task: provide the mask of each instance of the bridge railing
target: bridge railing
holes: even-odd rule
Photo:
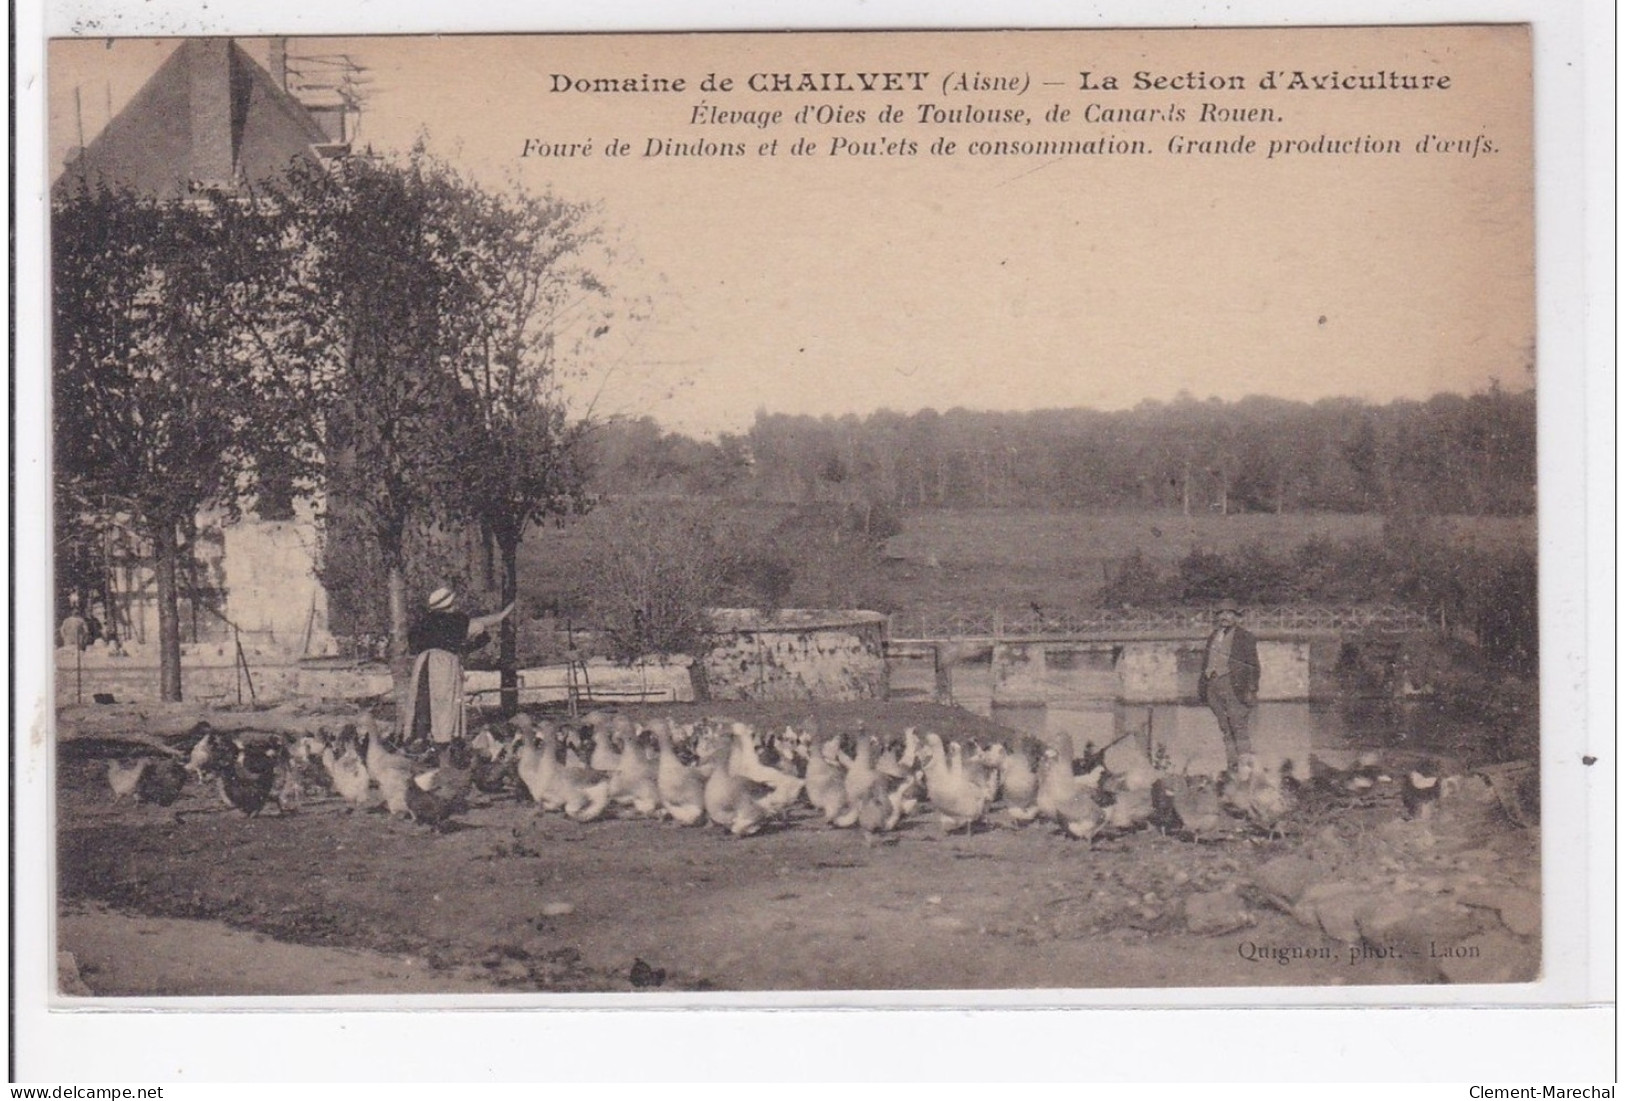
[[[1084,611],[1026,611],[1014,614],[1001,609],[939,610],[899,613],[892,615],[889,633],[892,640],[1050,638],[1089,635],[1120,637],[1168,634],[1205,634],[1212,626],[1212,606],[1145,609],[1103,609]],[[1255,631],[1313,634],[1351,631],[1404,633],[1439,629],[1438,616],[1419,608],[1389,604],[1303,605],[1252,606],[1244,613],[1243,624]]]

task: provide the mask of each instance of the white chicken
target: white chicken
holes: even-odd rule
[[[150,763],[150,759],[144,756],[125,760],[115,759],[108,761],[107,772],[115,804],[126,797],[134,796],[142,774]]]
[[[359,735],[363,750],[365,767],[370,778],[377,786],[390,815],[394,817],[410,817],[410,812],[407,800],[407,787],[412,783],[417,770],[415,763],[404,755],[390,751],[385,745],[382,736],[372,732],[365,732]]]
[[[370,801],[372,781],[364,760],[356,744],[356,728],[351,724],[340,730],[337,740],[338,752],[330,742],[325,740],[321,750],[320,758],[329,775],[333,790],[350,804],[350,810],[365,806]]]
[[[1282,785],[1279,770],[1261,765],[1250,755],[1243,755],[1235,770],[1225,781],[1220,792],[1221,801],[1246,817],[1249,822],[1273,836],[1280,832],[1282,820],[1291,812],[1295,804],[1293,798]]]

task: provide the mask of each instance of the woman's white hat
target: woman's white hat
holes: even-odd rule
[[[442,587],[437,589],[428,597],[427,606],[431,611],[448,611],[456,604],[456,594],[449,588]]]

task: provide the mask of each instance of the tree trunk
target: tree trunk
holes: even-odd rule
[[[519,692],[516,615],[510,615],[502,621],[499,627],[499,659],[502,715],[512,717],[519,710]],[[498,539],[501,557],[501,607],[507,607],[517,599],[517,584],[519,537],[510,538],[505,534]]]
[[[182,697],[178,600],[176,579],[178,548],[176,525],[172,520],[160,520],[154,527],[153,535],[159,623],[160,697],[166,701],[180,701]]]
[[[482,522],[480,531],[482,548],[482,556],[484,587],[487,591],[496,587],[495,552],[495,542],[491,526],[487,523]],[[509,597],[504,597],[503,606],[506,606],[506,602]]]
[[[398,554],[389,557],[393,558],[387,568],[387,575],[390,633],[389,652],[391,659],[405,657],[408,652],[408,618],[405,570]]]
[[[689,669],[689,673],[695,703],[706,703],[711,702],[711,692],[703,655],[693,657]]]

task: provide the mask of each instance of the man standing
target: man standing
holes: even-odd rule
[[[70,602],[70,609],[67,616],[61,622],[58,633],[61,647],[81,651],[85,649],[91,640],[89,629],[86,619],[80,615],[76,599]]]
[[[1227,598],[1215,607],[1216,628],[1207,640],[1198,688],[1199,699],[1208,705],[1217,718],[1224,741],[1228,768],[1233,772],[1237,767],[1240,757],[1251,752],[1249,727],[1252,710],[1256,703],[1260,669],[1255,635],[1238,625],[1240,612],[1237,604]]]

